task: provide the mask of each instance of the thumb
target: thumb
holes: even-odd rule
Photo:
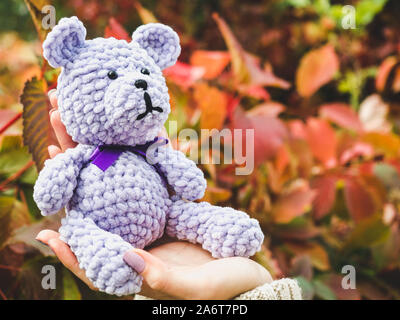
[[[142,275],[148,286],[154,290],[160,291],[164,290],[167,282],[168,276],[167,277],[168,268],[166,264],[160,259],[155,256],[144,250],[134,248],[126,252],[123,258],[125,262],[141,275]]]

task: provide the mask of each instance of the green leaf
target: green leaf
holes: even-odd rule
[[[364,26],[370,23],[378,13],[382,10],[385,5],[387,1],[388,0],[360,0],[356,6],[356,25],[359,27]]]
[[[395,167],[389,164],[385,163],[376,163],[373,169],[374,174],[380,179],[386,188],[399,188],[400,186],[400,178],[398,172]]]
[[[358,223],[347,239],[343,247],[343,251],[355,250],[353,249],[369,247],[382,243],[386,240],[390,233],[390,228],[384,223],[380,214],[375,214],[371,216],[366,218]]]
[[[14,205],[15,198],[7,196],[0,196],[0,248],[1,248],[3,244],[8,238],[10,234],[10,230],[9,225],[11,218],[11,213],[13,209]]]
[[[305,278],[301,276],[297,276],[299,277],[294,278],[298,283],[298,284],[302,291],[302,298],[305,300],[311,300],[313,297],[315,293],[314,287],[312,283]]]
[[[324,300],[333,300],[337,299],[336,295],[335,294],[329,287],[319,280],[314,280],[313,283],[314,288],[316,296]]]
[[[4,175],[8,177],[22,168],[31,160],[31,156],[27,150],[27,148],[23,148],[19,149],[12,149],[4,152],[0,152],[0,175]]]
[[[2,142],[0,152],[5,152],[16,149],[20,149],[22,145],[22,137],[18,135],[6,135],[5,137],[4,135]]]
[[[42,169],[45,160],[49,158],[47,147],[50,145],[50,124],[48,110],[48,98],[46,93],[47,89],[46,83],[43,79],[39,80],[35,77],[31,80],[26,82],[21,98],[21,102],[23,105],[23,132],[24,144],[28,146],[39,171]]]
[[[64,268],[63,271],[63,300],[81,300],[81,294],[78,287],[76,282],[71,272]]]

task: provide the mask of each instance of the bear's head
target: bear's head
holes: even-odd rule
[[[156,23],[139,26],[133,34],[131,42],[109,38],[98,38],[85,41],[86,29],[76,16],[70,18],[62,18],[48,35],[43,45],[43,55],[52,67],[63,67],[58,79],[57,91],[60,116],[69,134],[75,142],[93,145],[109,144],[128,145],[137,145],[153,140],[167,119],[170,109],[168,89],[162,73],[163,69],[174,64],[180,53],[179,37],[170,27]]]

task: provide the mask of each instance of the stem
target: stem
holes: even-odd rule
[[[0,134],[1,134],[5,131],[12,125],[22,116],[22,112],[17,114],[14,117],[6,123],[1,129],[0,127]]]
[[[17,267],[10,266],[4,265],[0,265],[0,269],[5,269],[15,271],[21,271],[21,269]]]
[[[17,179],[28,169],[34,164],[34,161],[31,160],[22,168],[17,172],[5,180],[0,184],[0,190],[3,190],[7,184],[8,184]]]
[[[0,296],[1,296],[3,300],[8,300],[6,296],[2,290],[0,288]]]

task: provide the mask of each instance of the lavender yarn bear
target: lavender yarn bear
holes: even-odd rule
[[[161,70],[175,63],[180,53],[179,37],[170,27],[160,24],[148,24],[140,26],[133,34],[131,43],[113,38],[98,38],[85,41],[86,29],[76,17],[62,18],[49,34],[43,45],[44,56],[52,67],[62,67],[57,89],[60,115],[69,135],[79,144],[54,158],[46,161],[34,188],[34,198],[43,215],[51,215],[66,207],[66,216],[62,221],[60,236],[71,248],[88,277],[99,290],[111,294],[122,295],[140,292],[142,277],[123,261],[124,254],[133,247],[143,248],[162,236],[165,231],[170,236],[200,244],[216,258],[236,256],[249,257],[259,250],[263,239],[263,234],[257,221],[243,212],[228,208],[217,207],[205,202],[197,203],[190,201],[202,198],[206,187],[206,181],[201,170],[182,153],[166,146],[160,147],[156,137],[167,118],[170,111],[168,90]],[[153,159],[156,165],[151,164],[137,151],[146,144],[153,146]],[[170,196],[163,176],[176,195]]]

